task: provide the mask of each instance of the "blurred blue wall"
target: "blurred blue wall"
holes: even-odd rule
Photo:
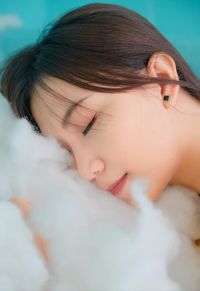
[[[55,1],[51,0],[0,0],[0,63],[14,52],[24,46],[36,40],[45,25],[49,22],[56,19],[70,9],[78,7],[92,2],[111,3],[122,5],[132,9],[141,14],[156,26],[175,46],[190,65],[195,73],[200,77],[200,0],[135,0],[93,1],[79,0],[75,1],[59,0]]]

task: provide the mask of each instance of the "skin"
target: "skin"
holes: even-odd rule
[[[11,202],[21,210],[25,218],[27,219],[31,211],[31,208],[32,206],[30,202],[25,200],[18,197],[13,197],[10,199],[10,203]],[[38,249],[45,260],[47,263],[48,261],[47,246],[47,242],[41,237],[39,233],[37,233],[34,229],[34,241]]]
[[[167,84],[163,85],[155,84],[148,85],[121,93],[106,93],[89,91],[52,77],[45,77],[44,82],[51,88],[66,98],[61,100],[51,95],[40,87],[36,86],[31,103],[32,113],[42,132],[46,136],[55,136],[62,146],[71,151],[72,157],[71,167],[76,169],[82,178],[91,182],[101,189],[105,189],[128,172],[127,180],[117,197],[129,204],[135,205],[130,195],[130,182],[139,177],[148,177],[149,185],[146,194],[153,200],[157,199],[166,186],[174,184],[187,187],[200,193],[200,133],[199,129],[200,119],[200,102],[176,84]],[[164,77],[178,80],[176,65],[171,57],[163,53],[157,53],[151,56],[147,68],[140,73],[155,77]],[[75,102],[87,95],[91,95],[81,104],[92,110],[89,110],[79,106],[70,118],[70,122],[79,124],[80,128],[68,123],[64,128],[61,121],[70,105],[67,98]],[[96,112],[98,117],[91,130],[84,136],[82,132],[91,120]],[[170,95],[170,100],[165,107],[163,101],[163,95]]]

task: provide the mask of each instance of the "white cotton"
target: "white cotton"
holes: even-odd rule
[[[15,118],[10,110],[6,101],[0,98],[0,156],[0,291],[121,291],[197,291],[200,285],[200,254],[193,241],[200,237],[200,198],[192,191],[182,187],[169,186],[161,195],[161,199],[155,205],[147,199],[146,192],[147,180],[142,179],[132,182],[131,190],[138,207],[134,208],[107,192],[96,188],[93,184],[82,180],[77,172],[69,169],[70,156],[68,152],[61,148],[54,138],[45,138],[36,134],[26,120]],[[12,196],[20,197],[32,202],[32,210],[29,217],[25,220],[17,208],[7,201]],[[33,233],[37,230],[47,242],[48,264],[44,261],[33,240]]]

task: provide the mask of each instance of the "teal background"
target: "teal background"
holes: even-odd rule
[[[89,1],[79,0],[75,1],[57,0],[34,0],[30,1],[26,0],[0,0],[0,64],[6,58],[24,46],[36,40],[39,35],[46,24],[55,20],[70,9],[94,2],[105,3],[110,3],[122,5],[134,10],[140,13],[156,26],[175,46],[190,65],[195,73],[200,79],[200,0],[159,0],[134,0],[124,1],[120,0],[110,1]],[[3,24],[5,20],[1,20],[7,15],[14,15],[18,19],[12,24],[12,20],[7,20],[7,25]]]

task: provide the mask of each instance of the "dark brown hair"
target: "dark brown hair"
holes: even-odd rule
[[[1,82],[1,93],[9,100],[16,115],[22,117],[26,117],[32,124],[36,125],[33,117],[31,113],[30,102],[33,91],[36,84],[41,84],[42,78],[46,75],[52,76],[63,80],[82,88],[100,92],[122,92],[149,83],[167,83],[171,82],[180,84],[183,87],[195,98],[200,100],[200,83],[187,64],[177,51],[157,29],[149,22],[145,18],[133,11],[121,6],[109,4],[94,3],[80,7],[69,12],[63,16],[49,28],[44,32],[42,37],[33,45],[24,49],[7,61],[2,71]],[[179,78],[179,81],[145,77],[144,75],[139,74],[141,70],[145,68],[151,56],[157,52],[164,52],[171,56],[175,61]]]

